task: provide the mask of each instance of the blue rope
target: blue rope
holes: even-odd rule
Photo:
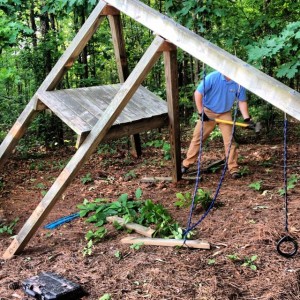
[[[213,207],[217,198],[223,182],[227,169],[227,165],[231,148],[233,140],[234,133],[236,120],[237,116],[237,109],[238,107],[237,102],[239,97],[240,91],[240,85],[236,95],[234,114],[233,119],[233,124],[231,138],[228,150],[226,154],[225,161],[225,163],[220,180],[218,185],[214,196],[208,208],[198,221],[193,225],[191,227],[191,222],[193,211],[195,208],[195,204],[194,204],[197,191],[199,183],[199,179],[198,175],[200,174],[200,169],[201,163],[200,165],[202,150],[202,143],[203,135],[202,131],[203,125],[203,112],[202,115],[202,127],[200,133],[201,137],[200,142],[200,148],[198,158],[198,164],[197,177],[194,190],[193,196],[189,217],[187,229],[184,232],[184,244],[186,241],[188,233],[198,226],[205,218]],[[205,76],[204,78],[204,92],[205,90]]]
[[[288,232],[288,204],[287,185],[287,139],[288,121],[286,116],[286,112],[284,118],[284,173],[284,191],[285,209],[285,231]]]
[[[203,122],[204,110],[204,105],[202,105],[201,120],[200,140],[199,151],[197,161],[197,171],[196,180],[193,193],[192,202],[190,208],[189,216],[187,226],[187,228],[190,228],[192,219],[192,215],[195,208],[195,200],[200,179],[201,171],[201,162],[203,147],[203,126],[204,120]],[[203,94],[203,99],[202,104],[204,103],[206,84],[205,86],[206,72],[206,68],[204,65],[203,80],[204,91]],[[184,236],[184,243],[186,242],[188,231],[185,231]]]

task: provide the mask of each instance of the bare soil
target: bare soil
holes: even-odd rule
[[[9,260],[0,259],[0,299],[32,299],[23,292],[20,282],[42,272],[53,272],[81,285],[88,294],[83,299],[96,300],[109,293],[112,299],[195,299],[199,300],[228,299],[300,299],[300,263],[299,252],[291,258],[280,256],[276,250],[277,241],[285,234],[285,221],[284,198],[277,192],[283,185],[283,146],[282,127],[272,131],[272,137],[267,139],[263,134],[260,138],[246,137],[239,146],[240,166],[245,175],[236,181],[226,174],[214,207],[196,229],[197,237],[210,243],[211,250],[180,248],[144,245],[138,250],[131,249],[129,244],[121,244],[120,240],[131,233],[118,230],[107,224],[108,236],[94,247],[91,255],[84,257],[82,251],[86,244],[85,233],[94,226],[85,222],[85,218],[78,218],[53,230],[43,229],[45,224],[78,211],[77,205],[85,199],[107,198],[114,202],[123,192],[133,196],[139,186],[143,192],[143,199],[150,199],[165,206],[176,221],[185,227],[188,219],[189,208],[175,208],[176,193],[194,192],[195,180],[183,180],[176,184],[169,182],[141,183],[142,178],[152,176],[171,176],[171,162],[164,159],[161,148],[145,147],[141,158],[132,158],[127,143],[115,142],[109,144],[107,153],[94,153],[87,162],[48,215],[43,224],[29,242],[22,253]],[[2,224],[19,218],[14,231],[18,232],[42,198],[42,193],[50,187],[66,162],[75,152],[74,148],[66,147],[55,151],[36,149],[24,157],[18,151],[12,155],[1,172],[0,207]],[[288,230],[296,240],[300,240],[300,216],[299,183],[288,191]],[[299,146],[295,130],[290,137],[288,149],[288,175],[300,175]],[[223,157],[223,144],[218,138],[205,145],[202,161],[203,167]],[[212,173],[203,173],[199,188],[209,190],[214,194],[219,184],[222,169]],[[0,246],[1,256],[13,240],[8,234],[0,234]],[[149,134],[142,135],[142,142],[169,137],[164,131],[156,137]],[[191,131],[182,136],[182,152],[187,150]],[[193,222],[197,221],[205,211],[199,207],[193,215]],[[257,270],[250,269],[251,263],[243,266],[253,255],[258,257],[252,264],[256,266]],[[82,180],[89,172],[94,181],[83,185]],[[261,182],[261,188],[257,191],[248,185]],[[118,250],[122,255],[121,259],[115,255]]]

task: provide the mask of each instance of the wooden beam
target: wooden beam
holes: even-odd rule
[[[110,16],[108,17],[112,35],[112,38],[114,49],[119,78],[121,83],[123,83],[129,75],[129,72],[127,58],[125,46],[125,43],[122,30],[121,20],[120,15],[116,15],[114,16]]]
[[[122,86],[106,110],[102,118],[98,121],[80,147],[53,184],[47,193],[33,212],[11,244],[5,252],[3,256],[4,259],[12,258],[12,256],[21,252],[42,223],[66,188],[75,177],[82,166],[97,147],[128,102],[158,59],[160,55],[158,51],[159,47],[164,43],[164,38],[157,36],[152,43],[128,78]]]
[[[117,9],[109,5],[108,5],[102,10],[101,15],[107,16],[114,15],[120,15],[120,11]]]
[[[128,223],[126,223],[124,219],[120,217],[116,216],[109,216],[111,217],[107,217],[106,220],[111,223],[112,223],[116,222],[122,226],[126,227],[126,228],[134,231],[144,236],[151,238],[152,236],[155,232],[155,230],[151,228],[143,226],[139,224],[130,222]]]
[[[120,14],[115,16],[109,16],[109,21],[112,34],[112,37],[117,66],[120,82],[123,83],[129,75],[128,63],[127,60],[125,44],[122,28]],[[141,147],[141,142],[139,133],[134,135],[130,137],[131,145],[131,152],[134,157],[140,157],[142,152]]]
[[[8,133],[3,141],[0,146],[0,168],[2,167],[12,151],[15,147],[20,139],[24,134],[29,126],[32,120],[36,115],[38,112],[35,108],[37,101],[37,99],[33,98],[27,105],[11,129]]]
[[[177,56],[177,48],[169,50],[164,52],[165,72],[167,95],[168,112],[169,120],[169,136],[171,148],[172,168],[172,176],[174,182],[178,182],[181,178],[181,155],[180,132],[179,107],[178,82]]]
[[[164,15],[151,8],[137,0],[106,0],[106,2],[115,7],[132,18],[155,32],[186,52],[227,76],[243,86],[250,91],[290,115],[300,120],[300,93],[292,89],[275,79],[267,75],[233,55],[225,51],[201,37]]]
[[[210,249],[210,245],[208,242],[201,240],[186,240],[184,244],[184,240],[175,239],[155,238],[150,238],[130,237],[126,237],[121,240],[121,243],[128,244],[133,244],[142,243],[145,245],[165,246],[174,247],[186,247],[191,248],[206,249]]]

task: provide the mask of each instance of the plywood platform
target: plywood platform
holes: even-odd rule
[[[120,89],[121,84],[100,86],[39,92],[37,94],[38,98],[65,123],[81,137],[85,137],[91,130],[104,113],[109,104]],[[115,138],[135,134],[152,129],[161,127],[167,125],[168,113],[167,102],[163,100],[142,86],[140,86],[118,118],[117,118],[108,134],[107,138]]]

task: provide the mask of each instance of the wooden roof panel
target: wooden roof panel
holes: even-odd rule
[[[72,89],[67,89],[42,92],[38,92],[37,94],[40,100],[78,134],[90,131],[104,113],[106,109],[121,87],[121,84],[117,84],[113,85],[99,86]],[[168,112],[167,102],[163,100],[144,87],[140,86],[113,125],[120,125],[161,116],[165,119]]]

